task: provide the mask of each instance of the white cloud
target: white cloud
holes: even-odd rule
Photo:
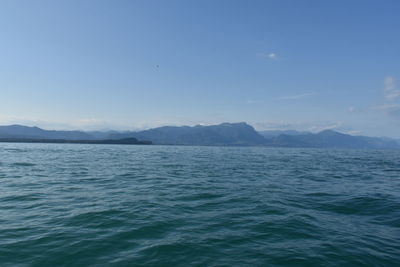
[[[273,60],[277,60],[278,58],[278,57],[276,53],[270,53],[268,54],[268,58],[269,58]]]
[[[272,60],[274,61],[279,59],[279,57],[277,53],[273,52],[268,52],[270,53],[257,53],[257,57],[258,56],[261,58]]]
[[[396,78],[392,76],[387,76],[384,80],[384,85],[383,89],[384,97],[387,100],[382,104],[377,106],[373,106],[372,109],[375,110],[383,112],[395,118],[400,118],[400,103],[397,101],[400,96],[400,90],[398,86]]]
[[[400,97],[400,91],[397,87],[397,81],[394,77],[390,76],[389,76],[384,79],[384,94],[386,99],[390,101],[393,101]]]

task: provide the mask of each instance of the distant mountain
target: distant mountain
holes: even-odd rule
[[[85,132],[88,134],[94,138],[94,139],[101,140],[107,139],[108,137],[113,135],[114,134],[119,134],[120,132],[113,130],[109,130],[105,131],[93,131]]]
[[[267,138],[271,138],[276,137],[280,135],[287,135],[292,136],[301,135],[309,133],[309,132],[300,131],[292,130],[266,130],[262,131],[258,131],[263,137]]]
[[[48,140],[58,140],[57,142],[72,140],[89,143],[100,143],[98,142],[87,142],[91,140],[107,140],[108,144],[112,140],[117,140],[135,138],[138,140],[146,140],[154,144],[189,145],[210,145],[233,146],[256,146],[289,147],[332,148],[375,149],[400,149],[400,144],[399,140],[381,137],[354,136],[330,130],[327,130],[317,133],[300,132],[292,130],[284,131],[263,131],[259,133],[251,126],[243,122],[241,123],[223,123],[218,125],[204,126],[199,125],[191,127],[189,126],[170,126],[160,127],[142,131],[132,132],[119,132],[115,131],[99,132],[65,131],[44,130],[37,127],[30,127],[18,125],[4,126],[0,126],[0,141],[10,140],[31,141],[41,142]]]
[[[143,131],[119,134],[114,134],[108,137],[115,139],[134,137],[143,140],[149,140],[156,144],[196,145],[224,145],[239,146],[262,145],[266,144],[265,138],[258,133],[252,126],[242,122],[243,123],[223,123],[218,125],[206,126],[197,125],[193,127],[187,126],[183,126],[179,127],[175,126],[166,126]]]
[[[8,126],[0,126],[0,138],[11,138],[42,139],[54,139],[77,140],[91,140],[96,139],[91,135],[81,131],[64,131],[46,130],[36,127],[31,127],[19,125],[12,125]]]
[[[314,134],[310,133],[298,135],[286,135],[282,134],[269,140],[270,145],[274,146],[293,147],[304,147],[327,148],[342,148],[365,149],[400,149],[400,145],[396,141],[382,138],[372,137],[358,136],[354,136],[337,132],[332,130],[327,130]]]
[[[285,134],[281,134],[279,135],[268,139],[268,145],[272,146],[283,147],[313,147],[310,143],[302,141],[301,139],[296,136],[289,135]]]

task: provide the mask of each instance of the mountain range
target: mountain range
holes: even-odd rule
[[[45,130],[37,127],[31,127],[19,125],[0,126],[0,142],[11,139],[48,140],[118,140],[130,138],[135,138],[139,140],[143,140],[150,141],[154,144],[167,145],[193,145],[238,146],[261,146],[284,147],[339,148],[366,149],[400,149],[400,141],[395,139],[375,137],[357,136],[346,134],[331,130],[325,130],[318,133],[302,132],[292,130],[280,131],[276,130],[272,131],[262,131],[258,132],[251,126],[246,123],[242,122],[240,123],[224,123],[217,125],[204,126],[200,125],[192,126],[165,126],[142,131],[130,132],[120,132],[116,131],[100,132],[68,131]]]

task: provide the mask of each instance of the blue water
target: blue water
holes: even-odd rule
[[[230,147],[129,146],[117,145],[39,144],[0,144],[0,266],[263,266],[398,266],[400,259],[400,151],[373,151]]]

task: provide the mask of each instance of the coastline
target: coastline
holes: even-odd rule
[[[71,144],[113,144],[136,145],[152,145],[152,141],[140,141],[134,138],[119,139],[115,140],[111,139],[101,140],[77,140],[55,139],[33,139],[5,138],[1,138],[0,143],[51,143],[64,144],[62,143]]]

